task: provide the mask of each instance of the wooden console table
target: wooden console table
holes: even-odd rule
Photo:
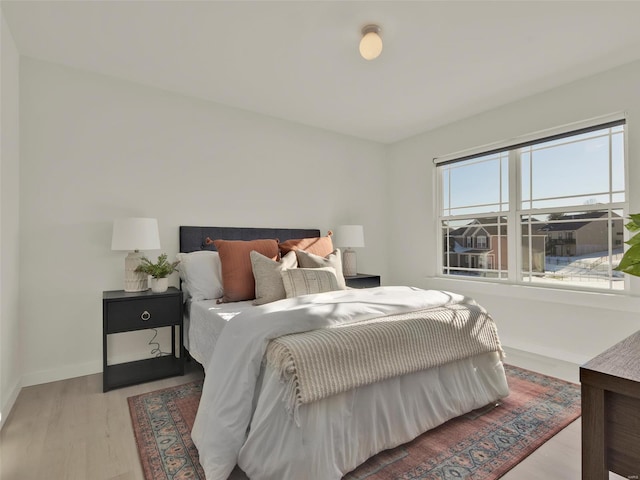
[[[630,479],[640,479],[640,330],[580,367],[581,392],[582,398],[582,480],[608,480],[610,471]]]

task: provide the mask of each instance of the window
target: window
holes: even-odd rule
[[[439,215],[443,254],[439,260],[441,274],[494,279],[519,283],[576,288],[624,289],[623,275],[614,271],[623,253],[624,215],[626,211],[624,140],[625,128],[623,119],[521,142],[514,145],[449,160],[437,160]]]

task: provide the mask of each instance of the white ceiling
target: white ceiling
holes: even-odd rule
[[[1,6],[20,53],[24,55],[105,74],[316,127],[381,142],[390,143],[509,102],[640,58],[640,1],[534,1],[530,2],[448,1],[177,1],[2,1]],[[368,22],[380,24],[385,48],[378,60],[366,61],[358,56],[359,29]]]

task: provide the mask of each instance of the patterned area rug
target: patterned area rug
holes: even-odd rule
[[[378,454],[345,476],[342,480],[435,480],[459,478],[478,480],[493,480],[498,479],[580,415],[580,389],[578,385],[511,366],[505,366],[511,393],[498,407],[489,406],[452,420],[404,445]],[[190,438],[190,431],[194,421],[202,389],[202,380],[184,385],[135,396],[128,399],[136,440],[146,480],[206,480],[198,459],[198,453]]]

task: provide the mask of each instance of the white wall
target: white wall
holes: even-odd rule
[[[120,216],[147,216],[159,219],[162,250],[172,257],[178,250],[178,225],[198,225],[296,227],[330,229],[347,221],[365,225],[367,247],[359,255],[360,270],[386,275],[386,238],[379,217],[386,216],[385,149],[381,145],[310,128],[110,78],[23,57],[20,72],[21,155],[20,208],[22,257],[20,290],[24,336],[24,385],[32,384],[101,371],[102,291],[122,288],[124,253],[110,251],[112,220]],[[114,339],[111,359],[146,356],[148,332]]]
[[[111,221],[118,216],[141,215],[159,218],[162,250],[172,255],[178,250],[178,225],[316,227],[326,230],[343,223],[364,223],[367,247],[358,252],[360,271],[382,274],[384,284],[405,284],[454,290],[474,296],[493,313],[506,346],[580,363],[639,328],[637,296],[561,292],[508,285],[485,285],[437,278],[432,157],[616,111],[627,110],[631,186],[640,179],[640,167],[633,157],[640,151],[640,129],[634,121],[640,114],[640,63],[631,64],[503,107],[387,147],[101,76],[23,57],[20,69],[20,304],[23,356],[23,384],[27,385],[101,371],[101,292],[122,287],[123,253],[110,252]],[[112,343],[111,358],[122,359],[147,355],[147,333],[122,336]],[[640,192],[630,189],[631,211],[640,211]],[[2,249],[5,253],[4,189],[3,193]],[[640,293],[640,282],[631,279],[633,295]]]
[[[19,55],[5,20],[0,10],[1,57],[0,94],[0,255],[0,427],[4,422],[17,396],[21,385],[20,327],[18,309],[19,249],[19,194],[18,187],[19,165]]]
[[[640,283],[635,279],[629,279],[632,286],[631,295],[579,293],[510,285],[482,284],[461,280],[436,278],[436,226],[434,200],[434,157],[586,119],[626,110],[628,117],[629,196],[631,213],[640,211],[640,192],[635,188],[640,180],[640,77],[640,62],[636,62],[502,107],[395,144],[389,152],[390,224],[389,244],[396,253],[391,255],[389,282],[458,291],[473,296],[491,312],[498,324],[503,342],[508,346],[577,363],[581,363],[640,328]]]

